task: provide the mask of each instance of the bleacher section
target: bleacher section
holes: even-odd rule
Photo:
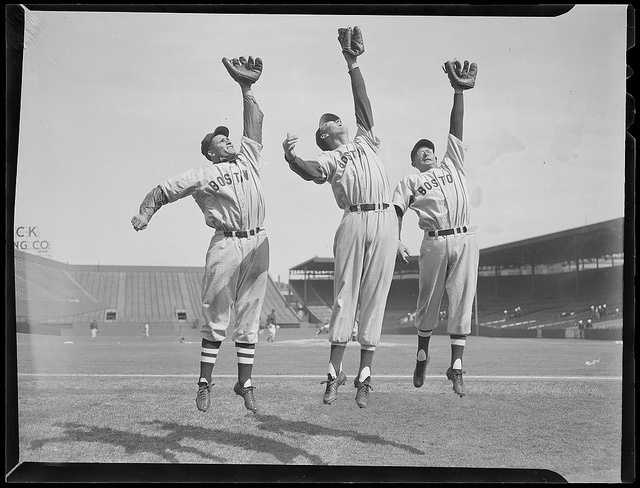
[[[169,334],[185,329],[199,331],[199,324],[192,328],[194,321],[201,325],[204,321],[201,304],[201,287],[203,268],[194,267],[108,266],[80,265],[69,265],[52,260],[15,251],[16,314],[22,322],[34,324],[53,321],[78,325],[77,330],[87,329],[90,321],[97,321],[101,330],[103,325],[114,330],[150,323],[152,331],[163,331]],[[284,326],[299,326],[299,320],[269,276],[261,318],[263,324],[270,310],[275,309],[278,323]],[[107,311],[115,312],[115,320],[106,320]]]
[[[618,306],[621,310],[622,280],[622,266],[608,268],[581,270],[577,278],[574,273],[478,277],[478,308],[480,324],[496,328],[527,328],[547,324],[551,328],[574,327],[577,320],[590,318],[589,305],[607,303],[610,313]],[[383,333],[413,330],[413,324],[408,324],[405,319],[408,313],[415,313],[418,291],[418,278],[396,276],[392,283],[387,301],[383,323]],[[330,319],[333,291],[333,281],[325,279],[309,279],[306,284],[306,294],[309,300],[307,308],[316,321],[325,323]],[[290,284],[300,301],[304,302],[305,284],[303,280],[290,280]],[[517,305],[522,309],[521,316],[505,319],[503,311],[508,308],[510,314]],[[446,293],[440,309],[448,307]],[[561,312],[575,312],[572,316],[561,317]]]
[[[14,259],[15,275],[16,316],[27,318],[33,321],[57,321],[67,317],[76,317],[85,312],[103,309],[104,305],[100,299],[83,288],[67,271],[64,264],[55,262],[45,258],[30,255],[16,250]]]

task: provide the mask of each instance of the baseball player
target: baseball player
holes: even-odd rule
[[[196,404],[200,411],[206,412],[210,405],[211,376],[222,342],[227,336],[227,329],[237,348],[238,380],[233,391],[243,398],[247,410],[256,411],[251,375],[258,334],[260,314],[265,294],[268,276],[269,244],[263,224],[265,216],[265,208],[260,176],[261,168],[262,130],[263,115],[250,87],[260,78],[263,66],[261,59],[239,57],[229,60],[223,57],[222,62],[231,76],[240,86],[242,92],[244,130],[239,151],[230,141],[228,127],[220,126],[205,136],[201,143],[201,152],[208,162],[205,166],[189,170],[158,185],[146,196],[139,209],[139,214],[132,218],[133,227],[138,231],[146,227],[151,217],[161,206],[191,195],[204,214],[206,225],[216,230],[206,255],[205,270],[202,283],[202,303],[205,320],[201,329],[202,339],[199,377]]]
[[[359,373],[354,381],[357,405],[362,408],[366,407],[371,386],[371,368],[374,352],[380,338],[383,315],[394,269],[397,246],[397,217],[391,204],[391,190],[384,166],[379,156],[379,141],[373,134],[373,116],[363,77],[356,59],[365,51],[360,28],[338,29],[339,40],[351,80],[357,126],[355,139],[350,139],[349,134],[340,117],[329,112],[321,116],[316,134],[316,143],[322,151],[316,160],[304,160],[296,155],[295,146],[299,139],[289,133],[283,143],[285,158],[291,169],[304,179],[318,183],[330,182],[338,206],[345,211],[335,236],[333,250],[335,258],[334,285],[334,299],[329,336],[331,348],[326,385],[323,402],[330,405],[336,400],[338,387],[346,382],[346,376],[341,366],[346,345],[350,340],[359,308],[358,340],[361,346]]]
[[[411,163],[420,173],[404,177],[395,188],[393,200],[400,218],[398,230],[401,234],[402,217],[409,208],[415,211],[419,220],[419,226],[424,232],[419,261],[419,292],[415,322],[418,332],[418,344],[417,359],[413,377],[414,386],[419,388],[423,385],[428,356],[428,346],[432,331],[438,324],[440,306],[445,290],[448,296],[447,328],[451,342],[451,363],[446,373],[447,378],[452,382],[453,389],[460,397],[464,396],[462,359],[466,338],[470,333],[472,306],[476,290],[479,252],[475,236],[470,227],[470,210],[465,171],[462,140],[463,126],[463,91],[474,86],[478,67],[465,61],[463,66],[457,61],[449,61],[443,66],[455,91],[450,120],[450,128],[445,155],[440,162],[436,157],[434,144],[428,139],[420,139],[411,150]],[[400,240],[398,252],[401,258],[407,262],[408,250]]]

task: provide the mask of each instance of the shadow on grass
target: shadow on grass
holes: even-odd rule
[[[171,433],[164,437],[137,433],[104,427],[90,426],[72,422],[55,425],[65,429],[61,436],[50,438],[32,440],[31,449],[38,449],[49,443],[58,442],[96,442],[124,447],[126,454],[145,452],[158,455],[170,462],[179,462],[174,453],[185,453],[194,454],[218,463],[225,463],[224,459],[201,450],[179,444],[181,440],[188,436]]]
[[[162,430],[170,431],[167,438],[176,439],[188,438],[203,441],[212,441],[218,444],[228,445],[258,452],[271,454],[282,463],[291,463],[297,456],[305,456],[311,463],[319,465],[327,464],[318,456],[310,453],[298,447],[294,447],[280,441],[256,435],[224,430],[213,430],[198,426],[187,425],[157,420],[141,423],[144,425],[149,425],[158,427]]]
[[[257,428],[271,432],[278,433],[288,432],[309,435],[320,435],[336,437],[346,437],[367,444],[375,444],[394,447],[407,451],[413,454],[424,455],[424,452],[410,445],[387,440],[378,435],[370,434],[366,434],[351,430],[343,430],[315,424],[304,421],[287,420],[273,415],[264,415],[258,414],[254,417],[260,424]]]

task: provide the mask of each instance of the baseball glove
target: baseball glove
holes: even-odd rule
[[[465,60],[463,66],[458,60],[444,62],[443,69],[447,74],[451,84],[454,89],[459,89],[464,90],[473,88],[475,84],[477,72],[477,67],[476,63],[470,63]]]
[[[342,49],[342,51],[355,57],[359,56],[364,53],[365,50],[362,33],[359,27],[355,26],[356,27],[340,28],[338,30],[338,39]]]
[[[257,57],[255,58],[249,56],[248,60],[243,57],[235,58],[230,60],[225,57],[222,60],[225,67],[233,79],[239,83],[250,85],[254,83],[260,78],[263,68],[262,59]]]

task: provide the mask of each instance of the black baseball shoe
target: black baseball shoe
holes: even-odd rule
[[[256,411],[255,400],[253,392],[256,387],[250,386],[246,387],[242,386],[237,381],[233,389],[236,394],[244,398],[244,404],[245,408],[255,413]]]
[[[196,405],[199,411],[205,412],[209,409],[210,405],[210,389],[213,385],[203,381],[204,382],[198,382],[198,389],[196,399]]]
[[[346,375],[342,370],[335,379],[332,379],[331,375],[327,375],[328,379],[320,383],[325,384],[326,382],[326,387],[323,399],[323,404],[332,404],[337,398],[337,391],[338,387],[344,384],[347,379]]]
[[[354,386],[357,388],[355,400],[357,405],[361,408],[366,408],[368,400],[369,392],[372,388],[370,384],[371,378],[367,377],[363,382],[360,382],[357,377],[354,381]]]
[[[452,383],[453,391],[461,397],[465,396],[463,378],[463,373],[465,372],[460,369],[453,369],[450,366],[446,372],[446,376]]]
[[[427,354],[427,358],[423,361],[417,360],[415,368],[413,374],[413,384],[416,388],[420,388],[424,383],[426,368],[429,362],[429,357]]]

